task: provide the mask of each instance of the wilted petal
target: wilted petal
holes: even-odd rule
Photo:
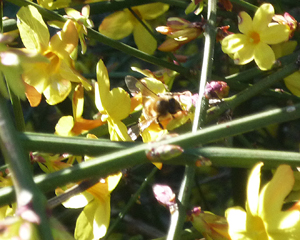
[[[158,48],[158,50],[165,52],[169,52],[177,50],[181,45],[175,40],[173,38],[169,38],[165,40]]]
[[[133,23],[131,14],[128,10],[126,11],[119,11],[112,14],[104,18],[104,19],[99,27],[99,32],[108,37],[117,40],[121,39],[131,34],[133,30]]]
[[[284,25],[273,25],[271,26],[270,26],[262,32],[260,34],[260,40],[265,43],[268,44],[275,44],[283,42],[288,40],[289,38],[289,29]]]
[[[275,61],[275,55],[271,47],[268,45],[264,43],[261,42],[257,44],[254,51],[254,59],[256,63],[261,70],[270,70]]]
[[[243,11],[241,13],[240,11],[238,18],[239,22],[238,27],[240,32],[246,34],[253,30],[252,21],[252,19],[249,14]]]
[[[271,4],[267,3],[265,3],[260,6],[256,12],[254,17],[253,20],[253,29],[257,32],[261,33],[267,29],[269,23],[272,21],[272,17],[274,16],[274,8]]]
[[[157,42],[155,39],[141,23],[137,23],[133,31],[134,40],[139,50],[140,50],[148,54],[152,55],[155,51],[157,47]],[[147,28],[151,29],[150,25],[145,22],[144,23],[149,27]]]

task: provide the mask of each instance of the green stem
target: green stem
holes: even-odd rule
[[[237,107],[237,106],[258,94],[264,90],[270,87],[275,83],[281,80],[285,77],[289,75],[298,70],[299,67],[294,63],[290,63],[290,64],[261,80],[257,83],[248,88],[229,98],[225,99],[224,98],[222,103],[217,106],[210,108],[207,112],[207,117],[206,121],[209,122],[211,121],[227,110],[230,109]]]
[[[35,184],[33,180],[29,161],[19,140],[11,118],[8,110],[6,106],[6,101],[2,95],[0,95],[0,139],[1,149],[5,159],[6,164],[8,164],[12,179],[16,192],[17,203],[18,209],[28,209],[33,208],[32,210],[39,216],[40,220],[40,224],[36,224],[39,231],[40,239],[47,239],[51,240],[53,239],[50,227],[49,226],[48,217],[45,210],[46,198],[40,191]]]
[[[150,174],[147,177],[136,192],[130,199],[126,205],[121,212],[120,212],[118,217],[110,227],[108,230],[106,235],[105,236],[104,240],[108,238],[111,233],[124,217],[129,210],[136,202],[142,192],[149,183],[149,181],[153,178],[155,174],[158,170],[158,168],[154,167]]]
[[[108,140],[98,139],[89,139],[82,137],[63,137],[51,134],[27,133],[20,133],[18,136],[25,150],[30,151],[35,151],[53,153],[70,153],[74,155],[84,155],[95,156],[103,154],[110,153],[117,150],[128,148],[138,145],[137,143],[131,142],[113,142]]]
[[[205,38],[203,60],[200,79],[199,90],[199,98],[197,102],[193,124],[192,128],[192,132],[195,133],[199,127],[202,127],[203,123],[204,115],[200,116],[200,113],[206,113],[206,108],[204,104],[202,104],[202,97],[204,97],[204,91],[206,84],[207,79],[211,77],[212,67],[213,63],[212,58],[214,50],[216,35],[215,27],[216,21],[216,13],[217,9],[216,4],[216,0],[208,1],[207,20],[208,18],[205,28],[204,36]],[[181,183],[180,190],[177,198],[178,202],[178,207],[171,215],[171,221],[167,237],[167,240],[177,240],[181,239],[181,235],[183,227],[185,221],[186,211],[189,201],[190,195],[194,180],[195,176],[195,166],[186,165],[183,179]]]
[[[8,84],[7,85],[9,92],[11,102],[13,109],[15,120],[16,125],[16,129],[21,132],[24,132],[25,130],[25,122],[23,114],[22,105],[21,107],[21,102],[18,96],[12,91],[11,90]]]

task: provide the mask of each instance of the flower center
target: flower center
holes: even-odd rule
[[[50,51],[43,55],[46,57],[50,60],[50,62],[48,66],[48,69],[51,70],[52,73],[57,72],[60,68],[60,58],[53,52]]]
[[[257,32],[253,31],[252,33],[251,31],[249,38],[250,36],[250,42],[256,44],[260,42],[260,36]]]

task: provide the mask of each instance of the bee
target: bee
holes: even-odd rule
[[[132,140],[135,140],[139,135],[142,132],[147,128],[154,122],[158,124],[164,130],[163,124],[162,126],[161,121],[168,119],[174,119],[176,114],[179,112],[186,112],[182,108],[179,102],[173,97],[181,93],[176,94],[174,93],[165,93],[157,94],[148,88],[144,83],[137,79],[131,76],[126,76],[125,81],[128,88],[132,95],[134,96],[139,93],[143,94],[142,95],[143,113],[144,119],[138,124],[129,128],[128,133]]]

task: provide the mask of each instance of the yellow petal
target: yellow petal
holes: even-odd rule
[[[130,112],[131,102],[129,94],[123,89],[121,88],[114,88],[110,93],[109,98],[105,99],[102,100],[102,103],[107,112],[110,116],[112,118],[115,120],[120,120],[124,119],[128,116]],[[102,98],[100,94],[101,100]]]
[[[287,88],[291,91],[291,93],[299,97],[300,97],[300,72],[298,71],[294,73],[285,78],[284,79],[285,84]]]
[[[72,116],[65,116],[61,117],[55,127],[56,133],[57,134],[61,136],[70,136],[70,132],[72,129],[74,125],[74,121]]]
[[[290,166],[286,165],[280,165],[277,169],[271,181],[267,183],[264,187],[261,192],[260,199],[260,207],[259,211],[261,212],[261,216],[267,221],[272,221],[275,216],[281,211],[284,200],[291,191],[295,182],[293,172]]]
[[[148,54],[152,55],[155,51],[157,47],[157,42],[155,39],[146,29],[141,23],[138,23],[134,28],[133,34],[134,38],[134,40],[139,50],[140,50]],[[148,23],[144,22],[147,26],[151,29],[150,25]]]
[[[24,62],[24,71],[22,75],[24,81],[28,84],[32,86],[40,93],[42,93],[49,84],[48,70],[48,64],[46,63],[39,63],[31,64],[33,63],[25,64]]]
[[[78,44],[78,33],[74,23],[72,20],[68,20],[64,25],[63,29],[52,37],[50,41],[51,48],[58,53],[66,51],[69,55],[74,51]]]
[[[54,105],[63,101],[67,97],[71,90],[71,84],[69,80],[61,79],[62,78],[58,75],[52,75],[51,77],[49,86],[45,89],[43,93],[45,97],[48,104],[50,105]]]
[[[108,118],[108,125],[110,137],[111,141],[131,141],[131,139],[128,134],[127,132],[127,128],[125,124],[119,120],[115,120],[111,118]]]
[[[166,12],[169,8],[169,6],[168,4],[160,3],[149,3],[151,4],[146,4],[135,7],[133,7],[133,10],[137,10],[140,14],[143,20],[144,19],[154,19]]]
[[[40,52],[48,47],[50,37],[48,29],[41,15],[38,11],[34,6],[29,5],[25,7],[23,7],[18,11],[17,16],[20,21],[18,22],[18,26],[20,33],[21,38],[23,43],[27,49],[34,50]]]
[[[259,196],[260,185],[261,167],[264,165],[262,164],[264,163],[260,162],[255,165],[250,174],[250,176],[248,180],[247,191],[247,209],[248,213],[252,215],[252,216],[256,216],[258,212]]]
[[[261,70],[270,70],[275,61],[275,55],[271,47],[268,45],[264,43],[261,42],[257,44],[254,51],[254,59],[256,63]]]
[[[274,9],[272,5],[268,3],[261,5],[256,12],[254,17],[253,20],[253,27],[254,31],[261,33],[267,28],[269,23],[272,21],[272,17],[274,16]]]
[[[242,34],[232,34],[227,36],[221,41],[222,49],[222,51],[227,54],[230,54],[235,53],[241,49],[246,45],[248,44],[248,37]]]
[[[288,40],[289,38],[289,29],[284,25],[272,25],[265,29],[264,31],[260,33],[260,40],[265,43],[270,44],[277,44]]]
[[[110,83],[107,70],[102,60],[100,60],[97,65],[96,70],[97,68],[97,75],[98,87],[97,92],[99,89],[99,95],[101,99],[102,104],[104,105],[106,104],[102,102],[108,101],[105,99],[108,99],[110,94]],[[98,107],[97,102],[96,105],[98,109],[100,112],[99,108],[101,108],[101,106]]]
[[[66,201],[61,204],[66,208],[72,208],[76,209],[85,207],[88,203],[92,201],[92,199],[94,199],[93,195],[85,191],[81,193],[74,196],[73,196]],[[65,193],[61,188],[56,188],[55,191],[56,195],[59,195]]]
[[[118,11],[108,16],[104,19],[99,27],[99,32],[108,37],[117,40],[121,39],[131,34],[133,30],[133,23],[134,23],[132,14],[127,10],[128,11]]]
[[[30,85],[25,82],[26,92],[26,94],[25,92],[27,98],[29,102],[31,107],[35,107],[38,106],[41,100],[42,96],[34,87]]]
[[[109,197],[103,202],[98,202],[97,208],[95,210],[95,215],[93,223],[93,234],[94,238],[92,239],[99,239],[105,236],[106,233],[109,225],[110,219],[110,197]]]
[[[244,45],[244,47],[238,51],[233,55],[233,58],[236,64],[241,65],[242,65],[246,64],[250,62],[254,59],[254,53],[255,45],[250,43],[246,44],[248,45]]]
[[[243,11],[241,13],[240,11],[238,18],[239,22],[238,27],[240,32],[246,34],[252,31],[253,29],[252,23],[252,19],[249,14]]]
[[[72,104],[73,112],[74,119],[80,118],[82,116],[84,103],[84,90],[82,86],[83,85],[77,85],[73,94]]]
[[[121,179],[122,175],[122,173],[120,172],[118,173],[113,175],[109,175],[107,178],[108,187],[108,191],[111,192],[113,191]]]
[[[234,207],[226,210],[225,215],[227,219],[229,226],[229,231],[228,231],[231,238],[231,239],[235,240],[236,239],[248,239],[250,238],[245,235],[247,235],[246,226],[246,212],[240,207]]]
[[[99,204],[97,200],[96,202],[95,200],[86,205],[86,206],[80,214],[78,218],[77,218],[74,236],[75,236],[75,239],[80,240],[89,240],[94,239],[93,230],[93,224],[95,215],[95,211],[97,208]]]

